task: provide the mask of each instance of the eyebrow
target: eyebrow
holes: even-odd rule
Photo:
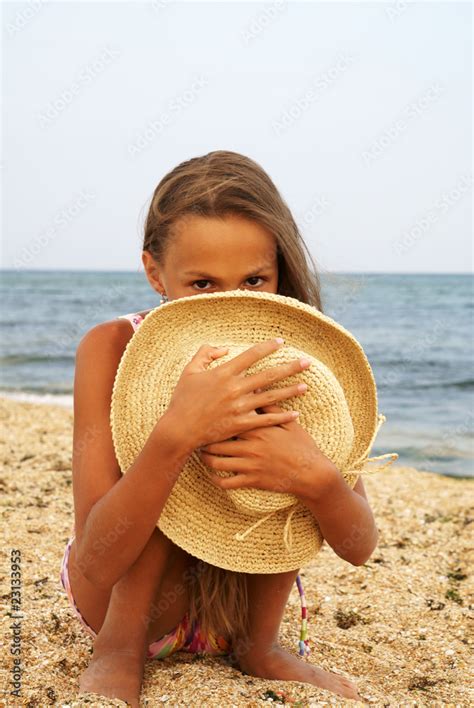
[[[207,274],[203,272],[193,271],[187,271],[182,275],[186,276],[199,277],[203,279],[216,280],[220,280],[212,275]],[[245,276],[246,279],[253,277],[269,270],[270,269],[264,266],[258,269],[255,269]]]

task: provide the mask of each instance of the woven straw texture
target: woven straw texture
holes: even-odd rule
[[[229,352],[211,363],[209,368],[221,365],[254,344],[279,336],[284,338],[285,344],[247,369],[246,376],[305,355],[311,360],[311,366],[266,388],[281,388],[301,381],[309,385],[304,395],[277,402],[282,408],[300,410],[298,421],[313,438],[321,451],[336,464],[352,489],[363,468],[378,430],[385,417],[378,414],[376,385],[370,365],[360,344],[345,328],[313,307],[292,298],[267,293],[236,290],[185,297],[160,305],[149,313],[127,344],[116,373],[111,402],[111,429],[117,459],[123,474],[132,465],[158,420],[166,410],[182,371],[201,345],[229,346]],[[310,511],[293,494],[254,489],[220,490],[209,480],[209,469],[194,452],[187,460],[156,524],[175,544],[208,563],[230,570],[253,573],[283,572],[301,567],[317,554],[324,540]],[[294,460],[296,469],[306,461]]]

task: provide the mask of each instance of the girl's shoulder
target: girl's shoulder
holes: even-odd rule
[[[150,310],[147,311],[123,314],[97,324],[91,327],[82,337],[78,344],[77,352],[87,353],[87,359],[90,355],[94,360],[96,353],[98,356],[102,352],[107,351],[112,355],[112,359],[120,358],[128,342],[135,332]]]

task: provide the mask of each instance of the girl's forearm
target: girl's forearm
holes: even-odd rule
[[[307,496],[299,498],[311,511],[320,528],[322,535],[338,556],[354,565],[362,565],[368,560],[377,545],[378,539],[378,532],[372,511],[366,499],[351,489],[340,472],[334,466],[334,473],[324,491],[316,496]]]
[[[186,460],[192,452],[181,434],[176,434],[179,429],[171,415],[165,414],[158,422],[135,461],[122,477],[90,510],[80,538],[77,538],[77,563],[82,573],[97,586],[107,588],[113,586],[121,576],[125,574],[141,553],[154,530],[162,510]]]

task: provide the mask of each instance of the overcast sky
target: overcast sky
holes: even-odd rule
[[[267,3],[187,3],[159,0],[152,2],[3,2],[3,114],[2,197],[3,268],[26,269],[140,270],[142,227],[150,197],[159,180],[180,162],[216,149],[229,149],[252,157],[268,172],[292,210],[317,264],[325,271],[384,272],[463,272],[472,268],[472,136],[471,3],[419,3],[307,3],[274,1]]]

